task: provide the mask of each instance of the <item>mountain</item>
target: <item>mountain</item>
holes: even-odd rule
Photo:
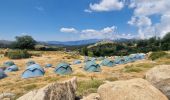
[[[84,45],[91,44],[101,41],[100,39],[88,39],[90,40],[85,40],[71,41],[62,42],[56,41],[47,41],[46,43],[50,45],[59,45],[72,46]]]

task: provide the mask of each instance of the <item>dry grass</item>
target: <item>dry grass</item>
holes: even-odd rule
[[[16,72],[8,73],[8,77],[1,80],[0,81],[0,93],[5,92],[10,92],[15,93],[18,97],[30,91],[31,90],[40,88],[48,84],[53,82],[66,80],[72,78],[73,76],[77,76],[78,78],[78,87],[77,94],[80,95],[88,94],[89,93],[94,92],[97,90],[98,86],[102,84],[104,80],[113,81],[119,80],[123,80],[135,78],[143,78],[145,74],[145,72],[156,65],[161,64],[170,64],[170,60],[166,58],[157,60],[154,62],[148,60],[144,60],[138,61],[131,63],[122,65],[118,65],[114,67],[100,67],[102,68],[102,72],[96,73],[89,73],[84,71],[83,69],[84,63],[70,66],[73,68],[73,74],[65,76],[61,76],[57,75],[53,72],[54,68],[51,68],[45,69],[46,73],[43,77],[32,78],[28,79],[22,79],[21,76],[22,73],[25,69],[25,63],[29,60],[33,60],[42,66],[43,66],[47,63],[49,63],[53,65],[53,67],[57,67],[56,66],[59,62],[64,61],[72,64],[72,62],[76,59],[73,56],[63,52],[54,52],[47,51],[49,52],[41,52],[42,56],[40,57],[34,57],[29,59],[25,59],[13,60],[19,68],[20,70]],[[0,65],[1,65],[6,61],[11,59],[5,58],[1,58],[0,61]],[[127,66],[132,66],[127,70],[130,72],[123,71],[121,70],[127,69],[126,65]],[[82,59],[83,58],[78,55],[76,58]],[[96,62],[100,64],[101,61]],[[40,52],[35,52],[38,53]]]

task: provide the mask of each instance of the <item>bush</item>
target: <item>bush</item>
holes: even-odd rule
[[[11,59],[19,59],[26,58],[30,58],[32,56],[25,50],[11,50],[9,51],[4,55]]]
[[[150,53],[152,54],[149,56],[149,59],[154,60],[158,59],[167,55],[169,55],[165,52],[161,51],[157,52]]]
[[[135,72],[139,72],[144,71],[139,67],[137,67],[132,65],[130,66],[125,66],[125,69],[124,67],[123,72],[128,72],[126,73]]]
[[[104,83],[102,80],[95,80],[97,79],[93,80],[83,81],[78,82],[78,86],[77,93],[78,96],[87,95],[88,94],[97,92],[98,87]]]

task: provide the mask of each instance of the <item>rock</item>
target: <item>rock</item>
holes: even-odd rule
[[[11,93],[3,93],[1,94],[0,95],[0,100],[14,100],[15,96],[15,94]]]
[[[98,92],[100,96],[100,100],[168,100],[166,96],[160,92],[160,91],[153,86],[147,81],[143,79],[139,78],[135,79],[134,79],[123,81],[118,81],[106,83],[102,85],[98,88]]]
[[[161,66],[157,66],[153,68],[146,73],[146,80],[147,80],[162,92],[170,99],[170,65],[159,65]]]
[[[56,83],[58,82],[50,84],[38,90],[34,90],[28,93],[17,99],[18,100],[75,100],[75,95],[76,97],[75,93],[77,86],[77,80],[74,76],[74,78],[68,81],[67,81],[60,83]]]
[[[92,93],[86,97],[82,97],[84,98],[80,100],[101,100],[99,99],[100,97],[98,93]]]

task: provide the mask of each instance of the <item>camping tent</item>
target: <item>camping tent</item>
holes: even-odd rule
[[[1,68],[0,71],[0,79],[2,79],[6,77],[7,77],[7,76]]]
[[[49,68],[52,67],[52,64],[47,64],[46,63],[45,68]]]
[[[91,60],[89,57],[85,56],[84,58],[84,62],[92,61]]]
[[[116,58],[114,61],[115,64],[120,64],[121,62],[121,58]]]
[[[140,54],[136,54],[137,59],[145,59],[145,57],[146,55],[142,53],[138,53]]]
[[[28,66],[24,72],[22,74],[22,78],[29,78],[34,77],[43,76],[45,73],[44,69],[39,65],[37,64],[33,64],[29,66]]]
[[[84,70],[90,72],[100,72],[101,70],[100,65],[96,63],[94,62],[96,61],[90,61],[86,63],[84,67]]]
[[[73,73],[72,72],[72,69],[68,63],[63,63],[65,62],[58,64],[54,71],[56,74],[64,75],[69,74]]]
[[[26,66],[30,66],[31,65],[36,64],[35,61],[31,60],[29,60],[26,64]]]
[[[100,61],[106,59],[103,57],[99,57],[96,59]]]
[[[101,64],[101,65],[105,66],[112,67],[114,66],[114,62],[111,60],[106,58],[106,59],[103,60]]]
[[[81,62],[81,60],[76,60],[72,63],[75,64],[80,64]]]
[[[12,66],[6,68],[5,71],[6,72],[18,71],[18,67],[16,65],[12,65]]]
[[[13,61],[7,61],[3,63],[4,68],[5,67],[9,67],[13,65],[15,65]]]

